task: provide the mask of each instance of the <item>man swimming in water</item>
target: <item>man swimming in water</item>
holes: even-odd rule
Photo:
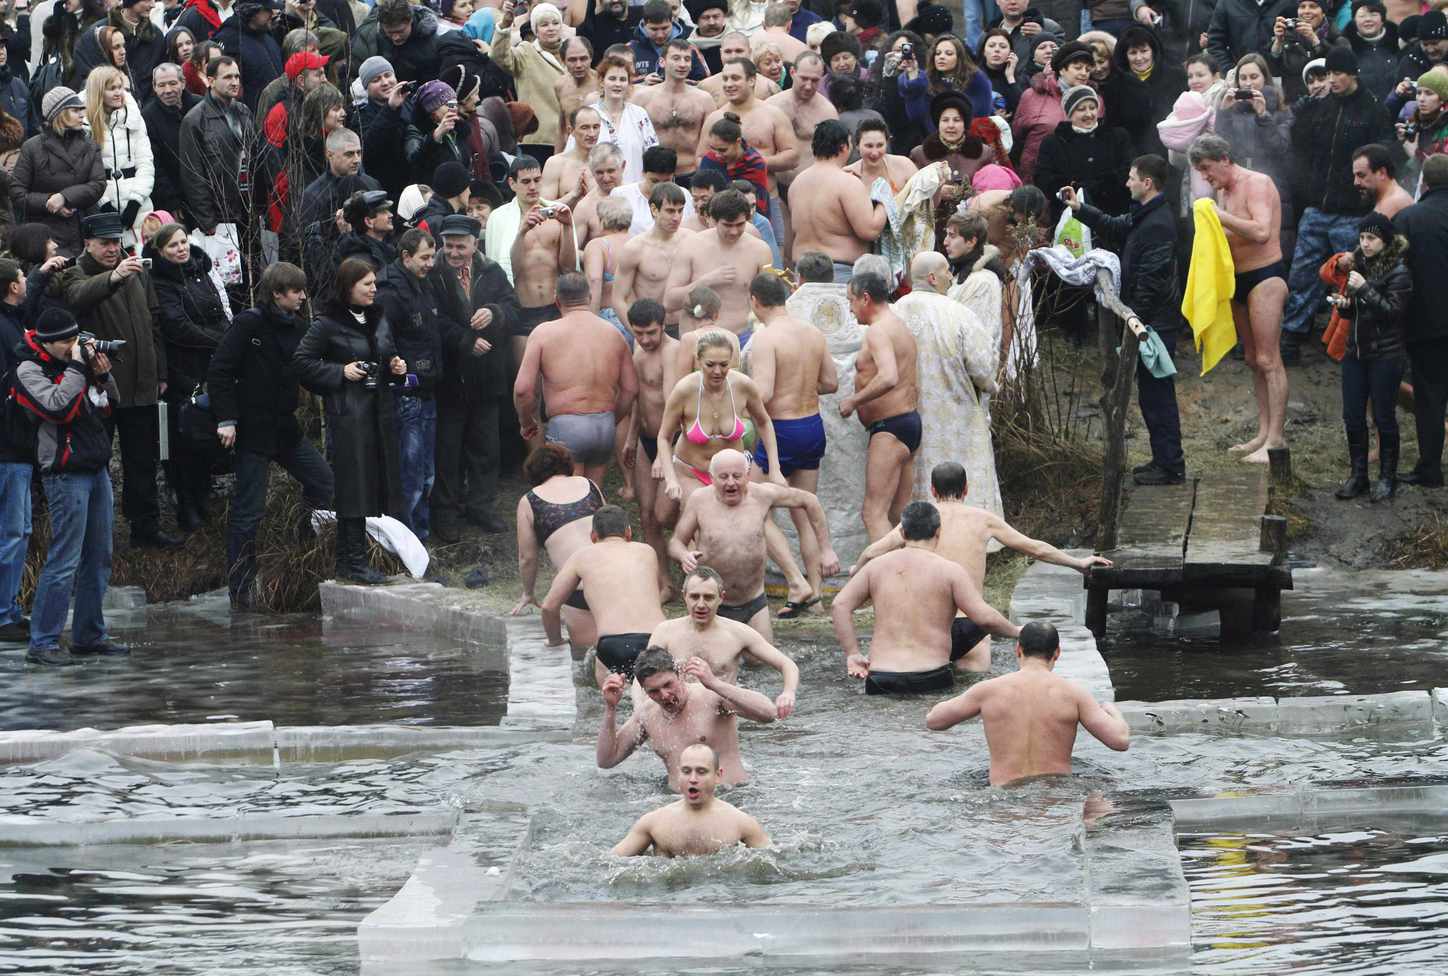
[[[629,515],[619,506],[604,505],[593,514],[591,537],[594,543],[575,552],[561,566],[540,606],[549,648],[566,647],[562,636],[561,607],[580,587],[597,626],[595,677],[601,688],[610,671],[626,680],[631,677],[634,659],[647,647],[649,634],[664,618],[658,586],[659,569],[657,556],[649,545],[632,541]]]
[[[1053,625],[1034,621],[1021,629],[1016,648],[1019,671],[981,682],[961,695],[935,705],[927,714],[926,725],[931,731],[944,731],[959,723],[979,716],[983,721],[990,754],[990,784],[999,786],[1027,777],[1050,774],[1066,775],[1072,772],[1071,757],[1078,723],[1110,749],[1124,752],[1129,748],[1130,728],[1113,703],[1097,703],[1083,687],[1052,672],[1060,654],[1059,636]]]
[[[774,721],[777,706],[762,694],[719,680],[705,660],[695,657],[678,670],[668,650],[650,647],[637,657],[633,673],[650,701],[643,703],[620,729],[616,724],[616,713],[627,681],[621,674],[610,674],[603,684],[604,713],[595,751],[598,768],[611,769],[625,760],[645,741],[649,741],[669,771],[670,788],[681,793],[680,758],[685,748],[700,742],[716,751],[722,785],[737,785],[749,779],[740,759],[736,715],[764,724]],[[692,677],[697,683],[684,681]]]
[[[649,645],[668,649],[681,667],[689,657],[697,656],[706,661],[718,678],[731,684],[736,683],[741,662],[745,657],[780,671],[785,688],[775,699],[777,717],[783,721],[794,711],[800,672],[794,662],[748,625],[718,616],[718,609],[727,593],[719,573],[707,566],[696,566],[684,580],[683,599],[688,613],[686,617],[666,621],[658,626],[649,637]]]
[[[677,777],[682,786],[683,797],[673,803],[644,815],[636,821],[627,836],[613,848],[612,853],[621,856],[639,856],[652,849],[655,855],[669,857],[710,855],[724,848],[741,844],[750,848],[769,847],[770,839],[756,819],[714,795],[722,774],[718,753],[706,744],[687,745],[679,755]]]
[[[991,539],[1041,561],[1069,567],[1085,575],[1093,565],[1110,566],[1112,562],[1100,556],[1074,557],[1042,541],[1025,536],[992,512],[967,503],[967,472],[958,462],[943,462],[931,471],[931,490],[941,518],[941,530],[936,552],[965,569],[978,590],[984,591],[987,547]],[[959,669],[980,672],[988,670],[990,665],[990,640],[985,630],[962,614],[958,614],[951,626],[951,660]],[[897,526],[864,550],[850,573],[856,573],[874,558],[905,546],[901,528]]]
[[[912,694],[949,688],[954,683],[950,660],[952,624],[958,609],[988,633],[1015,638],[1021,630],[985,602],[976,586],[961,566],[937,554],[941,527],[940,514],[932,503],[917,501],[907,505],[900,520],[905,547],[871,560],[834,598],[832,610],[835,634],[846,656],[847,674],[866,680],[866,694]],[[868,600],[874,604],[876,620],[869,659],[861,655],[852,614]]]

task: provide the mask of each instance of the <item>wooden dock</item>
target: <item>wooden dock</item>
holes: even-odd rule
[[[1123,485],[1116,548],[1103,553],[1115,565],[1093,568],[1084,582],[1088,593],[1086,625],[1099,637],[1105,635],[1108,593],[1114,589],[1142,589],[1164,591],[1174,597],[1210,598],[1209,590],[1252,590],[1252,630],[1275,631],[1280,623],[1280,590],[1292,588],[1291,570],[1285,565],[1285,519],[1266,514],[1270,484],[1267,466],[1243,465],[1236,471],[1189,476],[1183,485],[1144,487]]]

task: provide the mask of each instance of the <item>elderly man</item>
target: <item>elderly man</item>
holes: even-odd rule
[[[155,167],[155,182],[151,196],[154,207],[175,214],[183,209],[183,177],[179,153],[181,124],[184,117],[202,98],[185,90],[182,68],[167,61],[159,65],[152,72],[152,96],[145,104],[142,115],[151,144]]]
[[[847,674],[866,681],[866,694],[913,694],[950,688],[954,680],[951,655],[956,614],[960,611],[985,633],[1014,638],[1021,630],[987,604],[963,567],[936,553],[942,523],[937,508],[928,502],[916,501],[906,507],[900,523],[905,547],[872,560],[836,595],[832,607],[835,634],[845,654]],[[861,654],[852,614],[868,601],[875,607],[875,625],[868,659]]]
[[[588,158],[588,170],[592,178],[587,191],[576,202],[573,224],[577,253],[582,254],[588,243],[604,233],[597,206],[612,195],[613,191],[623,185],[627,164],[621,149],[611,141],[595,145]],[[582,183],[573,190],[575,194],[584,188]]]
[[[637,376],[628,346],[618,330],[590,311],[591,292],[586,276],[572,271],[557,280],[557,298],[562,317],[539,326],[527,344],[514,389],[514,402],[525,439],[531,439],[539,429],[537,383],[541,376],[544,405],[548,414],[546,440],[566,446],[574,457],[575,471],[600,484],[614,447],[616,420],[627,417],[638,391]]]
[[[694,491],[688,498],[669,544],[669,554],[690,574],[702,563],[717,571],[734,603],[720,605],[718,613],[727,619],[750,625],[768,641],[773,638],[764,586],[766,555],[765,524],[773,508],[805,508],[811,528],[820,543],[820,562],[825,576],[838,572],[839,561],[831,546],[827,521],[818,500],[811,492],[767,482],[753,484],[749,479],[750,458],[737,450],[724,449],[710,460],[711,490]]]
[[[715,853],[727,846],[768,847],[771,842],[756,819],[714,795],[724,773],[718,753],[707,744],[697,743],[686,747],[678,754],[677,771],[671,770],[671,778],[678,781],[683,798],[645,815],[635,822],[628,835],[613,848],[612,853],[621,856],[640,856],[651,850],[662,857],[701,856]]]
[[[592,189],[592,175],[588,163],[591,152],[598,143],[602,122],[597,107],[585,105],[573,110],[568,119],[572,140],[570,149],[550,157],[543,165],[540,192],[544,199],[557,199],[567,191]]]
[[[884,206],[871,198],[869,190],[858,177],[845,171],[850,152],[850,133],[838,120],[828,119],[815,126],[811,142],[815,162],[796,177],[789,189],[789,202],[795,245],[800,250],[818,251],[829,255],[835,267],[834,282],[849,283],[855,259],[869,252],[886,224],[887,216]]]

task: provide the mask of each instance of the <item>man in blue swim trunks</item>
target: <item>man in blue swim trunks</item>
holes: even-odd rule
[[[760,325],[750,346],[749,371],[757,385],[774,427],[782,473],[792,487],[816,494],[820,464],[826,448],[825,428],[819,413],[819,395],[833,393],[838,387],[837,371],[822,334],[817,327],[789,316],[786,306],[791,290],[779,275],[762,271],[750,284],[751,311]],[[789,511],[797,533],[811,593],[803,601],[790,600],[779,614],[781,619],[792,619],[819,602],[822,580],[819,545],[804,509],[796,508]],[[757,440],[754,450],[756,480],[762,481],[769,471],[763,443]]]

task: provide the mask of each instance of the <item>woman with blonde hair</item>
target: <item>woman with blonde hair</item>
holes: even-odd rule
[[[127,229],[122,245],[131,248],[138,240],[141,217],[153,209],[151,197],[155,179],[154,159],[147,129],[140,110],[128,89],[128,80],[121,70],[101,64],[88,74],[85,91],[86,118],[91,138],[99,148],[106,173],[106,187],[98,207],[118,211]]]

